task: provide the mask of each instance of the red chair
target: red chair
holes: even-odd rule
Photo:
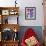
[[[21,46],[27,46],[25,42],[26,38],[27,40],[28,38],[34,36],[37,40],[37,36],[36,33],[32,30],[34,29],[31,28],[27,29],[27,31],[25,33],[24,37],[22,39]],[[41,46],[41,45],[38,40],[36,41],[38,41],[36,45],[34,46]]]

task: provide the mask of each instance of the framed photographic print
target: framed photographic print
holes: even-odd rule
[[[9,10],[2,10],[2,15],[9,15]]]
[[[8,16],[3,16],[2,20],[2,24],[8,24]]]
[[[36,7],[26,7],[25,10],[25,19],[28,20],[35,20],[36,18]]]

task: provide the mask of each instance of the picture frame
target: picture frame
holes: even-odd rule
[[[36,7],[25,7],[25,19],[28,20],[36,20]]]
[[[9,10],[2,10],[2,15],[9,15]]]
[[[11,15],[16,15],[17,13],[18,12],[14,10],[10,10],[9,13]]]

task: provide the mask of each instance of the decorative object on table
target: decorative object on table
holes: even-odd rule
[[[3,14],[2,23],[4,24],[8,24],[8,16],[6,15],[4,16]]]
[[[8,19],[9,18],[5,19],[5,24],[8,24]]]
[[[16,1],[18,0],[15,0],[15,8],[17,3]]]
[[[32,28],[31,28],[27,29],[27,30],[24,35],[22,39],[21,45],[24,46],[41,46],[41,45],[37,37],[37,35]]]
[[[14,32],[13,38],[14,42],[16,40],[18,40],[18,32]]]
[[[28,20],[35,20],[36,18],[36,7],[26,7],[25,10],[25,19]]]

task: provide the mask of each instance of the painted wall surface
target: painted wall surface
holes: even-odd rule
[[[46,0],[44,0],[44,26],[46,26]]]
[[[17,6],[19,6],[19,22],[20,26],[43,26],[44,22],[43,24],[43,16],[44,18],[43,13],[43,5],[42,4],[43,0],[17,0],[17,4],[18,2]],[[36,7],[36,20],[25,20],[25,7]],[[14,1],[16,0],[0,0],[0,6],[2,7],[6,6],[5,7],[15,6],[15,5]]]

